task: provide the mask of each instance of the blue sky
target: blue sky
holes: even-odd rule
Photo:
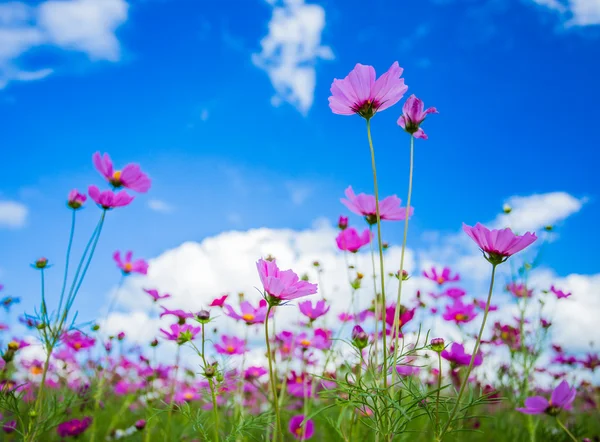
[[[600,241],[593,233],[598,215],[596,172],[600,134],[597,130],[599,93],[597,81],[600,64],[600,8],[596,0],[546,1],[461,1],[446,0],[411,2],[375,1],[271,2],[252,0],[226,2],[172,1],[74,0],[0,4],[0,105],[0,148],[3,171],[0,177],[0,201],[13,201],[26,207],[27,215],[11,227],[0,223],[0,281],[29,308],[37,298],[36,281],[28,264],[41,254],[62,263],[70,216],[63,203],[69,189],[103,183],[90,163],[93,151],[109,152],[116,163],[139,162],[154,180],[150,194],[137,197],[132,207],[110,213],[86,290],[99,296],[119,279],[110,258],[113,249],[133,249],[138,256],[153,257],[188,240],[197,241],[225,230],[261,227],[304,229],[323,216],[334,222],[345,209],[337,202],[350,183],[358,191],[373,192],[365,123],[358,117],[333,116],[326,103],[332,78],[343,78],[357,62],[371,64],[382,74],[396,59],[403,68],[408,89],[441,111],[424,124],[430,140],[417,142],[414,200],[416,211],[410,237],[417,245],[426,231],[455,233],[463,222],[494,220],[504,201],[512,196],[561,191],[587,202],[559,228],[560,237],[546,253],[547,264],[561,275],[597,272],[595,257]],[[408,165],[408,136],[394,124],[402,109],[400,104],[376,116],[372,123],[382,193],[405,197]],[[100,212],[90,205],[81,214],[81,243]],[[267,37],[280,12],[289,32]],[[81,11],[92,11],[86,27],[78,26]],[[390,242],[400,238],[400,228],[385,230]],[[84,312],[98,307],[95,300],[80,306]],[[277,49],[273,54],[264,48],[271,42]]]

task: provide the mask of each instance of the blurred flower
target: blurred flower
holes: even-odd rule
[[[431,107],[424,111],[424,102],[418,98],[413,93],[406,101],[403,106],[403,114],[398,119],[397,124],[410,134],[416,138],[427,139],[428,137],[420,127],[420,125],[425,119],[428,114],[435,113],[439,113],[435,107]]]
[[[88,194],[97,205],[106,210],[109,210],[118,207],[123,207],[129,205],[133,201],[134,197],[129,195],[124,191],[116,193],[111,190],[101,191],[94,184],[88,187]]]
[[[340,232],[336,238],[336,242],[339,249],[343,251],[347,251],[355,253],[363,246],[370,243],[372,235],[369,229],[365,229],[362,234],[359,234],[355,228],[350,227],[345,229]]]
[[[528,232],[523,235],[515,235],[509,228],[498,230],[490,230],[478,222],[473,228],[463,223],[463,231],[472,238],[484,253],[484,255],[489,262],[495,265],[505,262],[507,258],[531,245],[537,238],[536,234]]]
[[[345,194],[348,199],[339,200],[353,213],[364,216],[367,222],[372,225],[377,223],[376,214],[376,202],[374,196],[361,193],[356,195],[350,185],[345,191]],[[391,221],[404,220],[406,217],[406,207],[400,207],[401,203],[401,199],[394,195],[385,198],[379,201],[380,220],[393,220]],[[410,207],[410,216],[412,216],[414,211],[414,207]]]
[[[302,314],[310,319],[311,322],[324,315],[329,311],[330,307],[331,306],[327,306],[325,300],[320,300],[315,303],[314,308],[311,301],[307,300],[298,304],[299,309]]]
[[[226,304],[223,306],[224,314],[234,319],[246,322],[246,324],[253,324],[264,323],[267,313],[267,302],[264,300],[260,300],[258,307],[254,307],[247,301],[242,301],[240,304],[241,314],[236,313],[230,305]]]
[[[465,352],[464,346],[458,343],[451,343],[450,350],[446,349],[442,351],[441,356],[445,359],[457,365],[468,366],[472,357],[472,355]],[[483,359],[479,352],[475,357],[473,366],[477,366],[482,365]]]
[[[219,298],[216,298],[208,305],[212,307],[214,306],[218,307],[222,307],[224,304],[226,300],[229,295],[227,293]]]
[[[271,261],[260,259],[257,263],[258,272],[265,291],[269,298],[269,302],[273,305],[278,304],[282,301],[291,300],[317,293],[317,284],[310,283],[299,279],[298,275],[291,270],[280,270],[277,265],[275,260]]]
[[[463,304],[461,300],[457,300],[451,305],[447,305],[444,314],[441,316],[447,321],[453,321],[457,324],[462,323],[467,323],[474,319],[478,315],[475,311],[475,306],[471,304]]]
[[[158,291],[155,289],[143,289],[144,291],[145,292],[153,298],[153,302],[156,302],[161,299],[166,299],[171,297],[171,295],[167,293],[160,295]]]
[[[241,339],[233,336],[221,335],[221,344],[214,344],[215,349],[219,354],[238,355],[245,353],[245,342]]]
[[[343,230],[347,228],[348,226],[348,217],[342,216],[340,216],[338,222],[338,228],[341,230]]]
[[[345,79],[334,79],[330,90],[332,94],[329,98],[329,106],[334,114],[345,115],[357,114],[369,120],[377,111],[382,111],[394,105],[401,99],[408,88],[404,83],[404,79],[400,77],[403,71],[399,66],[398,62],[394,62],[387,72],[377,79],[374,67],[358,63]]]
[[[146,275],[148,270],[148,264],[145,260],[141,259],[135,260],[137,261],[132,261],[133,253],[130,251],[126,252],[124,260],[121,260],[121,255],[120,251],[114,251],[113,258],[117,265],[122,271],[123,275],[128,275],[132,273],[137,273],[141,274]]]
[[[311,438],[314,434],[314,422],[310,419],[306,420],[305,415],[295,415],[290,419],[289,426],[289,430],[293,437],[297,439],[306,440]]]
[[[114,171],[112,161],[110,157],[106,152],[102,157],[100,152],[95,152],[92,157],[94,166],[103,177],[115,188],[125,187],[138,192],[143,193],[148,191],[151,185],[151,181],[146,174],[142,172],[140,166],[136,164],[128,164],[121,170]]]
[[[73,419],[59,424],[57,428],[57,432],[60,437],[76,437],[85,432],[92,422],[92,417],[86,417],[80,420],[78,419]]]
[[[572,404],[575,399],[577,392],[575,388],[570,388],[568,383],[563,380],[553,391],[549,400],[541,396],[528,397],[525,401],[525,408],[516,408],[517,411],[527,414],[540,414],[545,413],[554,416],[558,415],[562,409],[568,410],[572,408]]]
[[[352,342],[354,346],[361,350],[365,348],[368,344],[369,338],[367,334],[364,330],[360,325],[355,325],[352,331]]]
[[[0,300],[0,305],[8,312],[13,305],[21,303],[21,299],[18,297],[7,296]]]
[[[460,275],[457,273],[454,275],[451,274],[451,269],[448,267],[444,267],[440,273],[435,267],[432,267],[430,271],[431,272],[423,271],[423,276],[428,279],[435,282],[439,285],[442,285],[448,282],[454,282],[460,280]],[[459,289],[452,289],[455,290],[461,290]]]
[[[194,327],[188,324],[173,324],[169,327],[171,332],[169,332],[161,328],[160,331],[165,335],[166,339],[170,340],[175,341],[180,345],[186,342],[193,340],[197,335],[201,329],[200,327]]]
[[[508,291],[518,298],[529,298],[533,295],[533,290],[528,290],[525,284],[521,283],[517,284],[516,282],[510,282],[506,287],[507,291]]]
[[[76,189],[72,189],[68,195],[67,206],[74,210],[77,210],[81,208],[87,199],[87,195],[81,193]]]
[[[170,310],[163,306],[159,307],[164,310],[163,311],[159,316],[161,318],[167,315],[171,315],[177,317],[180,324],[180,325],[184,324],[186,319],[194,318],[194,314],[190,312],[186,312],[180,309],[172,310]]]
[[[570,297],[573,294],[571,293],[566,293],[560,290],[556,289],[554,285],[552,285],[550,289],[551,292],[556,295],[557,299],[561,299]]]
[[[95,343],[95,339],[87,336],[82,333],[78,330],[74,330],[70,332],[63,333],[61,339],[68,347],[77,352],[81,350],[93,347]]]

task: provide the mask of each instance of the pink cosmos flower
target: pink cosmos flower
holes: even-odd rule
[[[423,276],[430,280],[435,282],[439,285],[442,285],[448,282],[454,282],[460,280],[460,276],[457,272],[455,275],[451,275],[451,269],[448,267],[444,267],[440,273],[435,267],[432,267],[430,271],[423,271]]]
[[[266,368],[259,366],[253,366],[246,369],[244,375],[245,379],[255,379],[265,375],[269,372]]]
[[[458,288],[447,288],[442,294],[442,296],[445,296],[451,298],[455,300],[462,298],[466,293],[467,292],[462,289]]]
[[[92,156],[94,166],[103,177],[115,188],[125,187],[140,193],[144,193],[148,191],[151,185],[151,181],[147,175],[141,171],[140,165],[134,164],[128,164],[121,170],[114,171],[112,161],[110,157],[106,152],[102,157],[99,151]]]
[[[261,299],[257,308],[253,307],[248,301],[243,301],[240,303],[241,315],[235,312],[233,308],[226,303],[223,307],[225,314],[226,315],[234,319],[246,322],[246,324],[253,324],[264,323],[267,313],[268,306],[266,300]]]
[[[132,273],[137,273],[145,275],[147,274],[148,267],[148,263],[143,259],[139,259],[135,261],[132,261],[132,257],[133,255],[131,251],[126,252],[124,261],[121,259],[121,255],[120,251],[114,251],[113,258],[117,265],[122,271],[124,275],[128,275]]]
[[[219,298],[215,298],[209,305],[209,306],[214,307],[222,307],[224,304],[226,300],[229,295],[227,293]]]
[[[357,114],[369,120],[376,112],[384,110],[394,105],[401,99],[408,88],[404,83],[404,79],[400,77],[403,71],[399,66],[398,62],[394,62],[387,72],[376,80],[375,68],[358,63],[345,79],[334,79],[330,90],[332,95],[329,99],[329,106],[334,114],[345,115]]]
[[[118,207],[123,207],[129,205],[133,201],[134,197],[126,193],[128,192],[122,191],[116,193],[111,190],[101,191],[94,184],[88,187],[88,194],[97,205],[106,210],[109,210]]]
[[[81,193],[76,189],[72,189],[68,195],[67,206],[74,210],[77,210],[81,208],[87,199],[87,195]]]
[[[265,291],[269,297],[269,301],[274,304],[295,299],[317,293],[317,284],[310,283],[299,279],[298,275],[291,270],[280,270],[277,265],[275,260],[271,261],[260,259],[257,263],[258,272]]]
[[[345,191],[345,194],[348,199],[341,199],[341,202],[353,213],[364,216],[366,220],[369,224],[376,224],[377,220],[376,215],[376,204],[374,195],[367,195],[363,193],[356,195],[350,185]],[[400,207],[401,199],[395,195],[384,198],[379,202],[380,216],[381,220],[390,220],[395,221],[400,220],[404,220],[406,216],[406,207]],[[411,217],[415,211],[412,206],[409,213]]]
[[[403,114],[398,119],[397,124],[410,134],[416,138],[424,139],[428,139],[428,137],[420,127],[420,125],[425,119],[428,114],[435,113],[439,113],[435,107],[431,107],[424,111],[424,102],[418,98],[413,93],[406,101],[403,106]]]
[[[320,350],[326,349],[330,347],[330,343],[328,342],[328,338],[326,333],[322,331],[316,330],[313,337],[311,337],[306,333],[301,333],[296,337],[296,341],[299,347],[304,349],[311,348],[322,349]]]
[[[180,309],[173,310],[169,310],[169,309],[163,306],[159,307],[164,310],[163,311],[159,316],[161,319],[163,316],[170,315],[175,316],[179,319],[177,320],[181,323],[184,323],[186,319],[193,318],[194,314],[190,312],[186,312]]]
[[[554,285],[552,285],[550,289],[551,292],[556,295],[557,299],[561,299],[570,297],[573,294],[571,293],[566,293],[561,290],[556,289]]]
[[[214,344],[215,349],[219,354],[238,355],[244,354],[246,352],[244,340],[233,336],[221,335],[221,344]]]
[[[314,434],[314,428],[315,426],[313,420],[309,419],[306,419],[304,415],[295,415],[290,419],[289,426],[289,430],[293,437],[297,439],[304,440],[310,439]]]
[[[472,355],[465,352],[463,345],[456,343],[452,343],[450,350],[446,349],[442,351],[441,356],[445,359],[457,365],[468,366],[470,362]],[[478,353],[474,361],[474,366],[478,366],[482,364],[483,359],[480,353]]]
[[[354,253],[358,252],[359,249],[365,245],[370,243],[372,237],[371,233],[369,229],[365,229],[362,234],[359,234],[356,229],[351,227],[345,229],[340,232],[336,238],[336,242],[339,249],[343,251],[348,251]]]
[[[166,293],[162,295],[155,289],[143,289],[144,291],[145,292],[153,298],[153,302],[157,302],[158,300],[165,299],[166,299],[172,296],[171,295],[167,293]]]
[[[399,330],[414,318],[415,313],[416,309],[409,309],[402,305],[401,305],[399,310],[400,311],[396,312],[396,305],[391,305],[386,308],[386,322],[390,329],[386,331],[389,335],[393,331],[392,329],[394,325],[395,315],[398,314],[399,316],[397,323],[399,328]]]
[[[511,256],[527,247],[537,240],[537,236],[533,233],[528,232],[523,235],[515,235],[509,228],[498,230],[491,230],[477,222],[474,228],[463,223],[463,229],[476,243],[480,248],[489,262],[495,265],[502,263]]]
[[[174,402],[180,403],[189,402],[199,400],[201,397],[197,389],[187,386],[183,386],[182,388],[178,388],[174,396]]]
[[[298,304],[301,313],[305,316],[309,318],[311,322],[324,315],[329,311],[330,307],[331,306],[327,306],[325,300],[318,300],[313,308],[312,301],[308,300]]]
[[[467,323],[474,319],[478,315],[475,311],[475,306],[471,304],[465,305],[460,300],[456,300],[454,304],[446,306],[445,313],[441,316],[447,321],[453,321],[457,324],[462,323]]]
[[[63,438],[68,437],[76,437],[85,432],[92,422],[92,417],[86,417],[80,420],[78,419],[73,419],[62,423],[58,425],[57,430],[58,435]]]
[[[396,368],[397,373],[401,376],[410,376],[419,374],[420,368],[416,366],[406,365],[397,365]]]
[[[194,327],[188,324],[172,324],[170,327],[170,332],[165,330],[161,328],[160,331],[165,335],[166,339],[183,343],[194,339],[200,331],[202,329],[199,327]]]
[[[521,283],[517,284],[516,282],[510,282],[506,287],[507,291],[508,291],[518,298],[529,298],[533,295],[533,290],[528,290],[526,286],[525,285]]]
[[[297,373],[293,370],[292,370],[287,380],[288,393],[292,396],[301,398],[308,397],[313,397],[311,384],[312,383],[307,373]]]
[[[591,353],[588,353],[585,359],[582,359],[578,361],[582,364],[582,366],[591,371],[594,372],[597,367],[600,367],[600,355]]]
[[[87,336],[82,333],[78,330],[74,330],[71,332],[67,332],[62,334],[61,340],[70,348],[77,352],[84,349],[93,347],[95,343],[95,339]]]
[[[569,410],[572,408],[572,404],[575,399],[577,392],[575,388],[570,388],[568,383],[563,380],[553,391],[549,400],[542,396],[538,396],[528,397],[525,401],[525,408],[516,408],[517,411],[526,414],[541,414],[545,413],[554,416],[558,415],[562,409]]]
[[[487,303],[483,300],[475,299],[473,301],[473,305],[481,310],[485,310],[486,304]],[[488,309],[490,312],[499,310],[497,305],[490,304]]]

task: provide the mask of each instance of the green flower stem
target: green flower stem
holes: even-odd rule
[[[578,440],[557,417],[556,420],[557,423],[564,431],[574,442],[578,442]]]
[[[276,417],[276,425],[273,430],[273,441],[277,442],[278,438],[278,434],[281,434],[281,422],[278,402],[277,395],[277,381],[274,374],[273,366],[269,332],[268,325],[270,313],[272,308],[272,304],[269,304],[265,320],[265,337],[267,349],[267,353],[269,368],[269,375],[271,383],[272,392],[273,398],[273,406]]]
[[[177,377],[180,363],[180,359],[181,345],[178,344],[176,355],[175,366],[175,370],[173,382],[171,386],[170,394],[168,415],[166,436],[170,439],[171,435],[171,426],[173,410],[174,399],[174,395],[177,382]]]
[[[62,287],[60,296],[59,300],[59,304],[57,312],[61,311],[65,293],[68,276],[70,257],[74,235],[76,220],[76,210],[72,210],[72,219],[70,232],[67,249],[66,256],[65,265],[65,269]]]
[[[397,364],[399,342],[400,326],[399,321],[403,280],[403,276],[405,253],[407,242],[407,236],[409,223],[411,203],[413,177],[414,163],[414,136],[412,134],[410,140],[410,154],[409,177],[408,191],[406,211],[404,226],[403,239],[401,251],[399,275],[398,276],[399,281],[396,306],[396,312],[393,325],[394,349],[393,366]],[[393,398],[395,383],[392,383],[391,388],[391,394]]]
[[[437,384],[436,405],[436,416],[435,431],[436,435],[439,430],[439,414],[440,396],[442,377],[442,371],[441,352],[437,352],[438,358],[438,380]]]
[[[469,379],[474,363],[476,356],[478,352],[490,307],[495,277],[496,268],[498,264],[493,264],[488,297],[486,303],[482,324],[478,335],[475,347],[473,351],[471,359],[460,388],[455,405],[449,416],[448,420],[438,439],[441,441],[451,424],[460,406],[460,400],[463,394]]]

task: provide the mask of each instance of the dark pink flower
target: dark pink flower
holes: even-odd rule
[[[441,356],[445,359],[457,365],[468,366],[470,362],[472,355],[465,352],[463,345],[456,343],[451,343],[450,350],[446,349],[442,351]],[[482,357],[480,353],[475,357],[474,366],[478,366],[482,364]]]
[[[10,434],[16,431],[17,425],[17,424],[16,420],[10,420],[12,421],[5,422],[2,427],[4,432],[7,434]]]
[[[329,310],[331,306],[327,306],[325,300],[318,300],[313,308],[312,301],[308,300],[298,304],[301,313],[310,319],[311,322],[322,316],[326,314]]]
[[[451,269],[448,267],[444,267],[440,273],[435,267],[432,267],[430,271],[423,271],[423,276],[430,280],[435,282],[439,285],[442,285],[448,282],[454,282],[460,280],[460,275],[457,273],[454,275],[451,274]]]
[[[225,314],[234,319],[246,322],[248,324],[253,324],[264,323],[267,313],[267,302],[264,300],[260,300],[259,306],[255,308],[247,301],[242,301],[240,304],[241,314],[236,313],[230,305],[226,304],[223,307]]]
[[[169,310],[169,309],[163,306],[159,307],[164,310],[163,311],[159,316],[161,319],[163,316],[170,315],[175,316],[178,318],[179,322],[183,324],[184,323],[186,319],[193,318],[194,314],[190,312],[186,312],[180,309],[173,310]]]
[[[455,300],[462,298],[466,293],[467,292],[459,288],[447,288],[442,294],[442,296],[445,296],[451,298]]]
[[[166,339],[170,340],[175,341],[180,345],[186,342],[193,340],[197,335],[201,329],[200,327],[194,327],[188,324],[172,324],[170,327],[170,332],[165,330],[161,328],[160,331],[165,335]]]
[[[527,247],[537,240],[537,236],[533,233],[528,232],[523,235],[515,235],[510,228],[498,230],[491,230],[477,222],[474,228],[463,223],[463,230],[473,239],[483,252],[487,260],[496,265],[503,262],[509,257]]]
[[[347,251],[355,253],[363,246],[370,243],[372,237],[371,233],[369,229],[365,229],[362,234],[359,234],[356,229],[351,227],[345,229],[340,232],[336,238],[336,242],[339,249],[343,251]]]
[[[575,399],[577,392],[575,388],[570,388],[568,383],[563,380],[553,391],[549,400],[541,396],[528,397],[525,401],[525,407],[515,409],[520,412],[527,414],[541,414],[545,413],[554,416],[558,415],[562,409],[568,410],[572,408],[572,404]]]
[[[122,271],[124,275],[128,275],[132,273],[137,273],[145,275],[147,274],[148,267],[148,263],[143,259],[139,259],[135,261],[132,261],[132,257],[133,255],[131,251],[126,252],[124,260],[121,259],[121,255],[120,251],[114,251],[113,258],[117,265]]]
[[[338,222],[338,228],[341,230],[343,230],[347,228],[348,226],[348,217],[342,216],[340,216]]]
[[[291,270],[280,270],[277,265],[275,260],[267,261],[261,258],[257,263],[257,269],[264,289],[269,298],[269,302],[276,304],[281,302],[295,299],[317,293],[317,284],[310,283],[299,279],[298,275]]]
[[[160,295],[160,293],[155,289],[143,289],[146,293],[152,297],[154,302],[156,302],[161,299],[166,299],[170,297],[171,297],[171,295],[167,293]]]
[[[68,196],[67,204],[71,209],[76,210],[80,209],[83,205],[87,199],[87,195],[81,193],[76,189],[72,189],[74,190],[71,190]]]
[[[78,419],[73,419],[59,424],[57,428],[57,432],[60,437],[76,437],[85,432],[92,422],[92,417],[86,417],[80,420]]]
[[[127,192],[123,191],[116,193],[111,190],[101,191],[94,184],[88,187],[88,193],[92,200],[103,209],[108,210],[118,207],[123,207],[129,205],[133,201],[134,197],[127,194]]]
[[[240,355],[246,352],[245,344],[244,340],[233,336],[221,335],[221,344],[214,344],[216,351],[221,354],[236,355]]]
[[[456,300],[454,304],[446,306],[445,312],[442,317],[448,321],[453,321],[457,324],[462,323],[467,323],[474,319],[478,315],[475,311],[475,306],[471,304],[465,305],[460,300]]]
[[[187,386],[182,387],[178,389],[174,396],[174,402],[179,403],[189,402],[201,399],[201,395],[199,393],[197,389]]]
[[[321,350],[329,348],[330,344],[326,333],[322,331],[317,333],[318,329],[311,338],[307,333],[300,333],[296,338],[296,342],[300,348],[305,348],[303,349],[312,348],[321,349]]]
[[[121,170],[114,171],[112,161],[110,157],[106,152],[102,157],[99,151],[92,156],[94,166],[107,181],[115,188],[125,187],[140,193],[144,193],[148,191],[151,185],[151,181],[146,174],[142,172],[140,166],[136,164],[128,164]]]
[[[74,331],[62,334],[61,340],[70,348],[77,352],[83,349],[93,347],[95,343],[95,339],[87,336],[82,333],[78,330],[74,330]]]
[[[508,291],[518,298],[529,298],[533,295],[533,290],[528,290],[526,286],[522,283],[517,284],[516,282],[510,282],[506,287],[507,291]]]
[[[376,203],[374,195],[367,195],[363,193],[356,195],[350,185],[345,191],[345,194],[348,199],[341,199],[341,202],[351,211],[356,214],[364,216],[369,224],[376,224]],[[379,201],[380,216],[381,220],[394,220],[392,221],[404,220],[406,216],[406,207],[400,207],[401,199],[394,195],[385,198]],[[413,207],[410,208],[410,216],[412,216],[414,211]]]
[[[561,299],[570,297],[573,294],[571,293],[566,293],[561,290],[558,289],[557,290],[553,284],[550,289],[551,292],[556,295],[557,299]]]
[[[397,124],[410,134],[416,138],[427,139],[428,137],[420,127],[420,125],[425,119],[428,114],[435,113],[439,113],[435,107],[431,107],[424,111],[424,102],[418,98],[413,94],[406,101],[403,106],[403,114],[398,119]]]
[[[478,308],[482,310],[485,310],[486,304],[487,303],[483,300],[475,299],[473,301],[473,305]],[[490,312],[499,310],[497,305],[490,304],[488,308]]]
[[[334,79],[330,90],[332,94],[329,98],[329,105],[333,113],[341,115],[350,115],[357,114],[369,120],[376,112],[385,110],[395,104],[401,99],[408,88],[404,83],[404,79],[400,77],[403,71],[399,66],[398,62],[394,62],[387,72],[376,80],[375,68],[358,63],[345,79]]]
[[[229,295],[227,293],[219,298],[215,298],[209,305],[210,306],[222,307],[224,304],[226,300]]]
[[[289,430],[293,437],[297,439],[306,440],[311,438],[314,434],[314,422],[310,419],[306,419],[304,415],[295,415],[290,419],[289,426]]]

